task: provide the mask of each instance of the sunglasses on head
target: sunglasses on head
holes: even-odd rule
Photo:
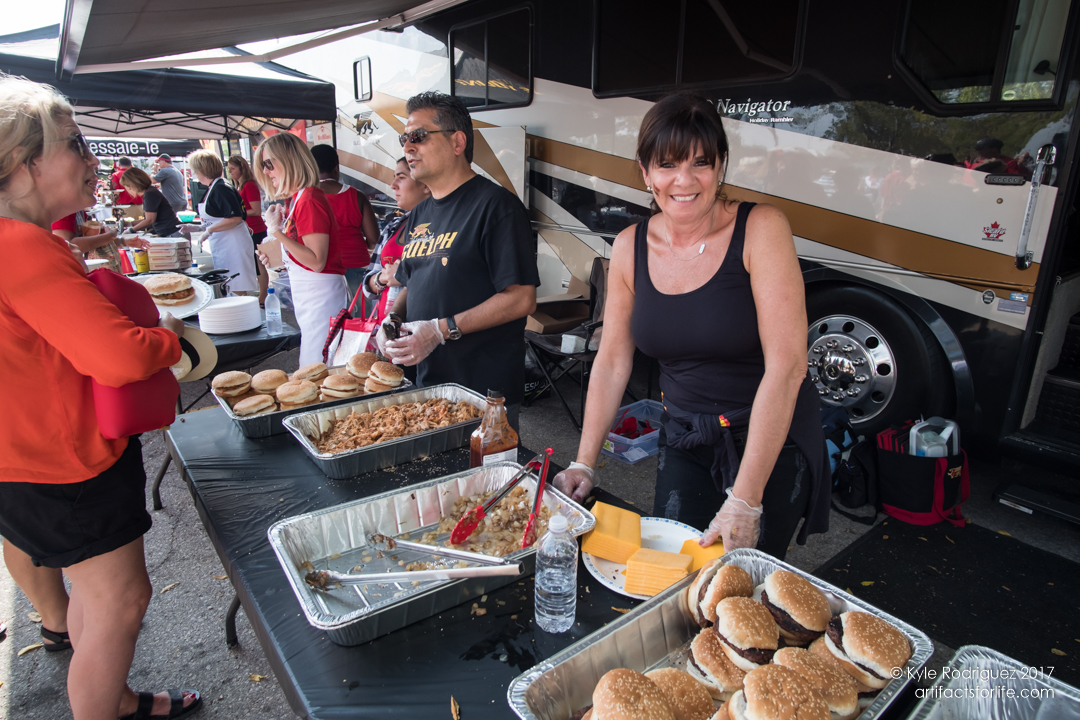
[[[272,171],[274,168],[274,163],[272,159],[263,159],[261,162],[261,166],[264,171]]]
[[[400,145],[404,147],[406,143],[419,144],[423,143],[426,139],[428,135],[438,133],[453,133],[453,130],[427,130],[422,128],[417,130],[405,133],[399,136]]]

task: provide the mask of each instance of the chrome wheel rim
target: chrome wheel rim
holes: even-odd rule
[[[808,369],[822,402],[831,406],[844,408],[853,423],[863,423],[873,419],[884,411],[893,397],[897,382],[897,371],[892,350],[880,332],[861,319],[845,315],[832,315],[816,320],[808,328]]]

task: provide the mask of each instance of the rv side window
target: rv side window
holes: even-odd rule
[[[649,0],[596,0],[593,91],[597,97],[708,86],[723,83],[728,85],[783,78],[792,74],[796,65],[802,13],[800,0],[780,0],[768,3],[734,2],[730,0],[680,0],[663,6]]]
[[[1057,74],[1063,58],[1064,40],[1069,17],[1071,0],[985,0],[977,5],[937,0],[910,0],[901,42],[901,59],[938,101],[949,104],[992,103],[1050,100],[1054,98]]]
[[[365,56],[354,61],[353,69],[354,75],[354,97],[356,101],[363,102],[371,101],[372,95],[371,68],[371,62],[369,57]]]
[[[476,22],[456,26],[450,30],[450,45],[452,49],[452,94],[461,99],[469,109],[529,105],[532,95],[531,46],[531,12],[526,7]]]

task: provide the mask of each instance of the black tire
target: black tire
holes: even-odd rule
[[[808,286],[807,304],[808,328],[808,359],[812,377],[821,377],[816,386],[827,391],[822,403],[846,408],[852,426],[858,434],[870,436],[894,424],[923,415],[927,417],[934,415],[950,416],[954,404],[951,373],[940,346],[928,328],[913,318],[897,303],[883,294],[862,286],[833,285],[817,289]],[[865,360],[853,370],[864,379],[845,387],[859,389],[859,397],[848,397],[842,386],[845,376],[835,367],[848,356]],[[827,340],[839,342],[837,346],[821,351]],[[842,350],[846,347],[855,349],[845,355]],[[838,393],[844,396],[842,400],[833,399]],[[827,364],[820,361],[823,357],[831,359]]]

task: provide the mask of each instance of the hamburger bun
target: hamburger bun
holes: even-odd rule
[[[808,651],[828,664],[835,669],[848,674],[835,655],[828,649],[824,635],[809,645]],[[865,684],[849,674],[855,686],[859,708],[863,709],[871,704],[880,691]]]
[[[783,570],[776,570],[766,577],[762,591],[761,601],[773,616],[778,625],[781,636],[790,644],[804,646],[823,635],[832,616],[832,612],[827,599],[813,584],[797,574]]]
[[[773,659],[774,663],[788,668],[800,674],[813,688],[819,692],[829,707],[834,720],[852,720],[860,711],[858,704],[858,696],[853,678],[837,666],[802,648],[789,647],[778,650]]]
[[[187,276],[177,273],[166,273],[152,276],[143,283],[145,287],[150,294],[155,304],[163,306],[174,306],[189,303],[195,298],[195,290],[190,280]]]
[[[742,689],[746,673],[732,662],[724,651],[722,642],[715,631],[707,629],[698,633],[691,644],[686,670],[690,675],[701,683],[713,698],[724,701],[729,699],[735,691]]]
[[[779,630],[771,614],[762,604],[746,597],[727,597],[719,602],[716,608],[717,617],[714,628],[719,635],[722,642],[722,648],[732,662],[741,669],[750,672],[767,663],[771,660],[773,652],[778,648]]]
[[[303,380],[314,383],[318,383],[328,375],[328,371],[327,366],[323,363],[319,362],[301,367],[290,376],[290,380],[296,381]]]
[[[853,611],[840,614],[830,621],[824,643],[847,672],[860,682],[872,688],[883,689],[891,681],[894,668],[903,668],[911,655],[911,648],[906,637],[887,621],[865,612]]]
[[[799,674],[785,667],[770,663],[747,674],[744,690],[735,693],[730,701],[729,710],[732,720],[787,720],[794,717],[800,720],[831,720],[828,706],[818,692]]]
[[[593,713],[592,708],[589,708],[584,714],[581,719],[582,720],[592,720],[593,718]]]
[[[708,585],[699,592],[700,604],[699,612],[704,619],[710,623],[715,624],[716,618],[716,608],[719,602],[726,598],[733,597],[751,597],[754,589],[753,580],[747,571],[737,565],[725,564],[719,569]]]
[[[731,717],[729,713],[730,699],[723,703],[723,704],[709,720],[731,720]]]
[[[372,364],[369,369],[369,379],[373,379],[378,383],[392,387],[397,387],[402,384],[404,377],[404,370],[399,366],[389,363],[379,361]]]
[[[673,668],[665,668],[646,673],[646,677],[655,683],[665,695],[672,710],[676,720],[708,720],[714,713],[713,698],[703,685],[686,672]]]
[[[718,571],[723,566],[720,559],[715,559],[702,567],[689,587],[686,596],[686,604],[691,617],[702,627],[707,627],[712,624],[705,619],[700,610],[700,597]]]
[[[327,399],[344,398],[355,397],[361,394],[362,390],[360,381],[355,377],[348,373],[336,374],[327,376],[322,382],[321,387],[321,393]]]
[[[242,394],[246,392],[250,389],[251,377],[248,373],[237,371],[232,371],[218,374],[213,380],[211,384],[214,393],[220,397],[234,397]]]
[[[290,409],[318,402],[319,387],[313,383],[305,380],[289,381],[278,387],[276,392],[276,396],[283,409]]]
[[[364,389],[366,393],[370,394],[389,391],[395,388],[392,386],[383,384],[375,380],[373,377],[369,376],[365,382]]]
[[[235,408],[236,404],[244,400],[254,396],[260,394],[249,388],[249,389],[240,395],[223,398],[229,406],[231,408]]]
[[[666,697],[659,687],[643,674],[627,669],[620,668],[607,672],[596,685],[593,694],[593,711],[592,720],[675,720],[675,716]]]
[[[273,397],[263,394],[256,394],[242,400],[233,406],[233,413],[239,417],[250,417],[274,412],[278,409]]]
[[[375,353],[363,352],[351,356],[347,362],[346,366],[347,372],[357,378],[363,380],[367,379],[371,366],[378,361],[378,357]]]
[[[289,377],[284,371],[277,369],[273,369],[260,372],[253,376],[251,380],[251,388],[257,392],[267,394],[274,394],[279,386],[289,381]]]

